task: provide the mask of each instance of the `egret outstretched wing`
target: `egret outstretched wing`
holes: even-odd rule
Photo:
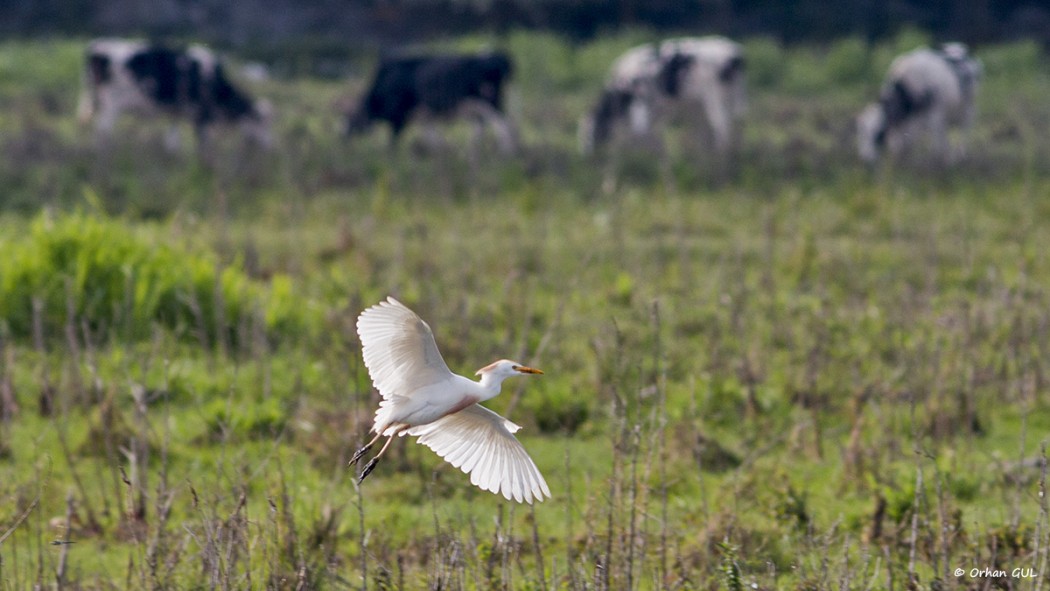
[[[406,434],[419,437],[418,443],[424,444],[449,463],[471,476],[471,483],[487,491],[501,494],[508,500],[531,503],[552,496],[542,475],[522,445],[513,435],[520,427],[485,407],[473,405],[461,411],[448,415],[432,423],[411,428]]]
[[[474,381],[452,373],[441,356],[430,327],[412,311],[392,297],[363,311],[356,322],[364,360],[375,386],[383,397],[373,423],[374,438],[355,452],[349,464],[355,465],[381,437],[388,437],[380,451],[360,470],[359,482],[370,474],[395,437],[411,435],[453,465],[471,476],[471,483],[485,490],[503,495],[506,499],[531,503],[551,496],[549,487],[533,461],[513,434],[518,426],[476,403],[499,395],[502,380],[514,376],[543,374],[540,370],[506,359],[499,360],[479,370],[480,381]]]
[[[365,310],[358,318],[357,329],[362,345],[363,359],[375,386],[385,400],[395,396],[410,397],[419,389],[450,379],[453,375],[439,352],[431,329],[418,315],[391,296],[386,300]]]

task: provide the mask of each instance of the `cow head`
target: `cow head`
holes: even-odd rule
[[[857,146],[859,157],[866,163],[871,165],[877,162],[878,158],[886,143],[887,125],[887,118],[882,105],[878,103],[871,103],[856,117]]]
[[[368,109],[363,105],[359,106],[347,112],[344,133],[345,137],[353,137],[365,133],[372,125],[374,121],[370,114]]]
[[[513,74],[513,63],[511,59],[507,54],[500,52],[495,52],[481,57],[481,62],[487,78],[503,81],[510,78]]]
[[[634,97],[631,91],[621,89],[607,88],[603,92],[591,114],[586,117],[580,122],[579,131],[579,138],[582,151],[586,154],[590,154],[608,142],[617,123],[629,116]]]
[[[271,149],[274,143],[272,130],[274,115],[274,109],[271,102],[265,99],[261,99],[254,102],[251,113],[241,119],[239,125],[242,132],[248,140],[265,149]]]
[[[502,109],[502,84],[512,76],[513,70],[513,64],[509,57],[505,54],[498,52],[479,58],[481,81],[479,91],[482,97],[498,109]]]

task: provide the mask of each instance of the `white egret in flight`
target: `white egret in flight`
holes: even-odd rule
[[[359,482],[368,476],[396,436],[419,436],[418,443],[425,445],[455,467],[470,475],[472,484],[515,501],[531,503],[551,496],[548,486],[535,464],[513,434],[519,426],[478,404],[499,395],[502,381],[511,376],[544,373],[509,360],[499,360],[478,370],[480,381],[474,381],[451,372],[440,354],[430,327],[415,313],[392,297],[363,311],[356,322],[364,360],[374,385],[382,397],[372,429],[376,437],[355,453],[349,464],[355,465],[380,437],[388,438],[378,454],[366,464],[359,478]]]

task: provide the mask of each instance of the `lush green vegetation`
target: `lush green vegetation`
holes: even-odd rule
[[[962,167],[933,173],[905,163],[869,173],[852,158],[851,115],[871,98],[892,55],[925,41],[915,32],[873,49],[851,39],[822,47],[785,48],[762,38],[747,42],[752,104],[743,145],[731,167],[716,166],[701,143],[674,133],[666,170],[641,154],[624,154],[615,172],[575,153],[575,126],[615,55],[648,35],[633,33],[578,47],[534,33],[500,39],[520,62],[511,107],[528,146],[512,162],[464,149],[467,127],[454,127],[445,148],[420,156],[412,142],[389,152],[382,133],[350,145],[336,137],[336,105],[364,84],[275,79],[256,88],[280,109],[278,150],[244,154],[229,137],[212,167],[199,164],[190,145],[175,155],[163,150],[163,126],[128,124],[116,145],[100,151],[73,119],[80,42],[5,44],[0,54],[0,315],[0,587],[120,588],[621,589],[864,588],[1039,588],[1034,580],[1009,577],[1015,567],[1045,572],[1050,534],[1045,493],[1050,371],[1050,140],[1050,77],[1039,49],[1027,43],[981,49],[987,73],[971,155]],[[395,294],[429,321],[451,368],[465,374],[504,355],[545,369],[543,378],[512,381],[491,406],[524,426],[522,440],[551,484],[555,498],[537,507],[516,506],[469,486],[469,480],[422,447],[403,440],[360,488],[345,462],[366,436],[375,404],[353,330],[357,313],[388,294]],[[1005,569],[1003,578],[956,577],[955,568]],[[478,47],[485,39],[459,39],[455,46]]]

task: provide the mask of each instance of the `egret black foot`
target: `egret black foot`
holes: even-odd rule
[[[369,461],[365,466],[360,475],[358,481],[359,485],[373,470],[380,460],[380,456],[376,456]]]
[[[372,445],[371,443],[357,450],[348,464],[349,466],[353,466],[359,461],[361,457],[371,449]]]

